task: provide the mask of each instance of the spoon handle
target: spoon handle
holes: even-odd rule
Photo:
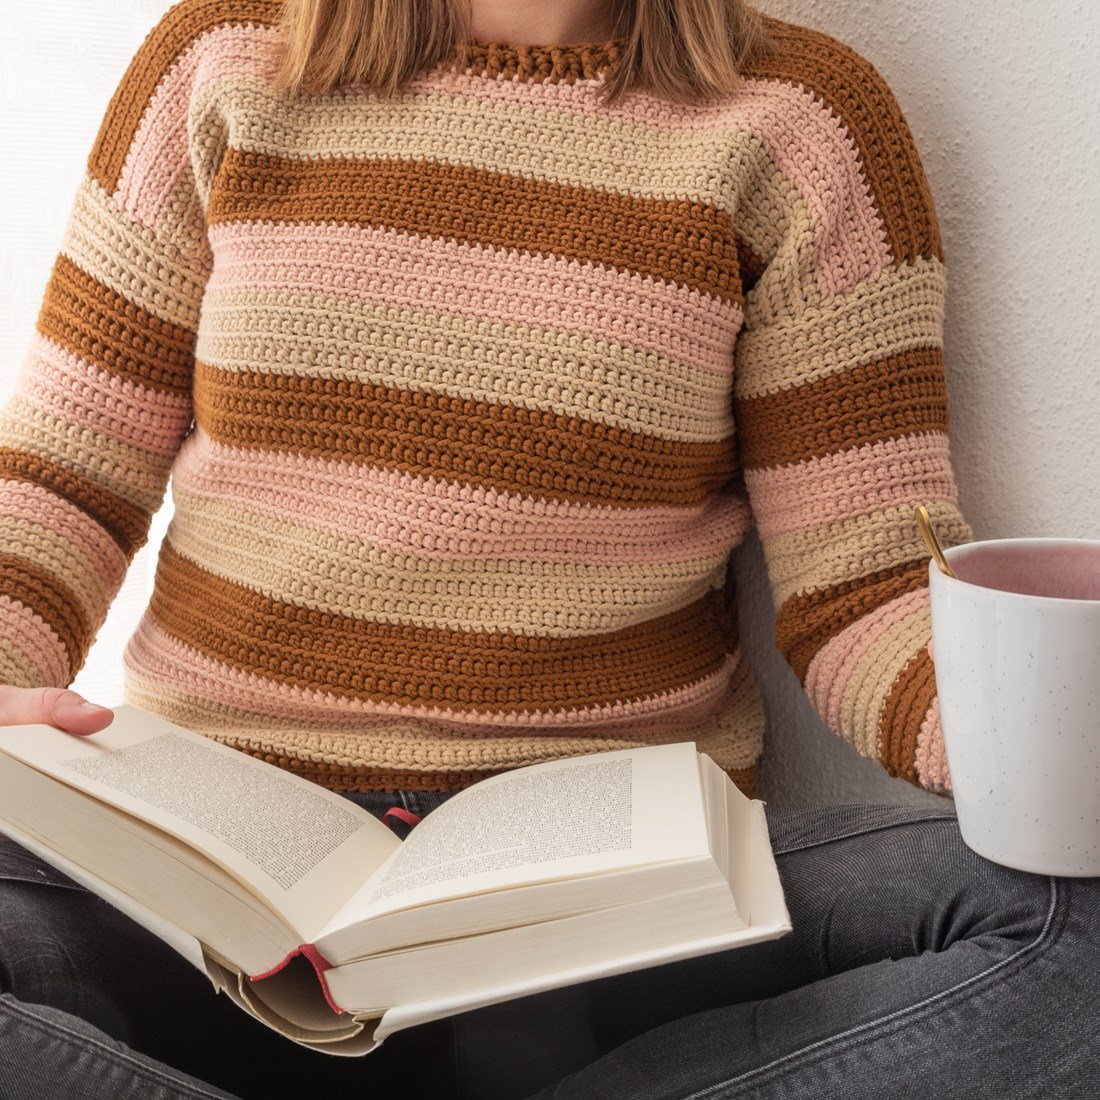
[[[936,535],[927,510],[924,505],[920,504],[915,507],[916,521],[923,540],[942,571],[953,579],[956,575],[947,560],[942,547]]]

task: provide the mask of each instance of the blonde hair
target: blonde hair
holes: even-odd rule
[[[449,58],[463,58],[468,32],[468,0],[285,0],[279,20],[285,48],[275,82],[279,88],[325,94],[347,84],[359,84],[391,96],[420,71]],[[688,102],[734,90],[744,65],[767,48],[763,18],[743,0],[613,0],[615,20],[614,40],[620,45],[617,61],[601,86],[601,95],[611,103],[628,91],[643,90],[672,101]]]

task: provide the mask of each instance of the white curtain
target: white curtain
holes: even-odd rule
[[[91,145],[112,93],[143,37],[171,4],[171,0],[40,0],[34,3],[0,0],[4,34],[0,35],[0,251],[0,400],[8,399],[28,348],[45,285]],[[111,705],[121,701],[121,651],[149,598],[157,549],[167,523],[167,506],[155,517],[149,543],[137,556],[74,688],[96,701]]]

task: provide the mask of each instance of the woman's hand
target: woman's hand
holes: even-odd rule
[[[75,735],[89,735],[104,729],[113,719],[113,710],[91,703],[74,691],[57,687],[35,688],[22,688],[0,684],[0,726],[31,724],[46,724]]]

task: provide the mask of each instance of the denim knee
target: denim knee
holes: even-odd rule
[[[64,931],[53,918],[52,905],[42,902],[52,901],[50,888],[43,889],[20,882],[0,879],[0,993],[12,994],[22,1001],[57,1005],[64,1000],[76,976],[71,951],[65,942]]]
[[[24,1001],[66,1007],[80,967],[80,957],[88,948],[79,942],[80,915],[92,899],[90,895],[62,874],[6,838],[0,838],[0,993],[11,994]]]
[[[817,929],[814,953],[821,952],[824,974],[856,967],[874,958],[915,956],[927,951],[942,952],[963,941],[972,941],[996,955],[1006,955],[1037,937],[1051,910],[1053,885],[1048,878],[1001,867],[972,852],[963,842],[949,802],[944,807],[838,806],[775,812],[769,816],[778,863],[798,929]]]

